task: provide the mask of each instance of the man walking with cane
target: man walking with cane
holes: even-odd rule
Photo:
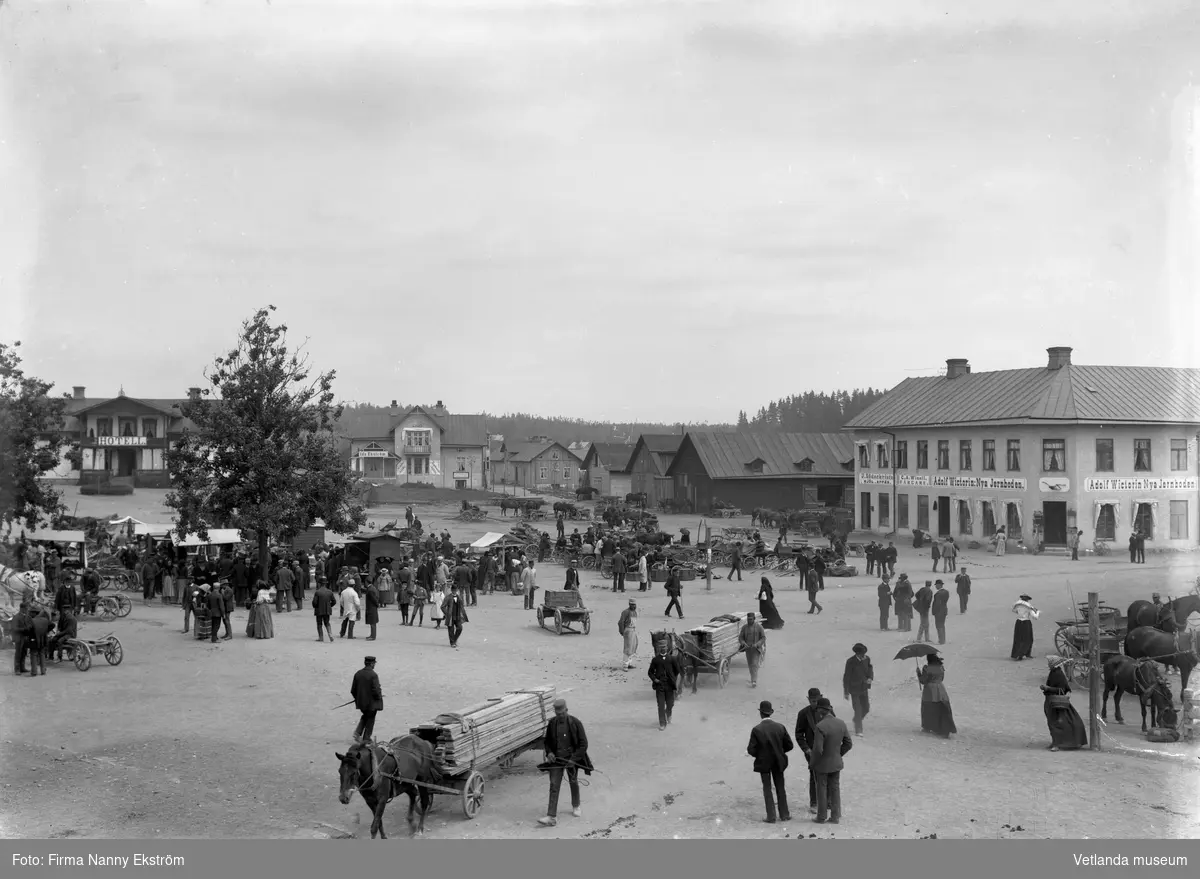
[[[364,660],[364,667],[355,674],[352,681],[351,694],[355,705],[362,715],[353,737],[360,742],[366,742],[372,739],[374,726],[377,713],[383,709],[383,700],[380,679],[375,671],[376,657],[367,655]]]
[[[586,775],[590,775],[594,768],[587,753],[588,742],[583,725],[578,719],[568,714],[566,699],[558,698],[553,704],[555,716],[549,720],[543,739],[544,755],[550,777],[549,802],[546,816],[538,819],[538,825],[550,827],[556,826],[559,795],[564,772],[568,780],[572,802],[572,813],[574,817],[581,817],[581,796],[577,773],[582,769]]]

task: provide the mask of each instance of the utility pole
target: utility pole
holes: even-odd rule
[[[1102,702],[1100,653],[1099,646],[1099,595],[1095,592],[1088,592],[1089,657],[1090,672],[1089,681],[1089,741],[1091,750],[1101,750],[1099,714]]]

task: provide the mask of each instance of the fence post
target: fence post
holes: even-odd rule
[[[1099,595],[1095,592],[1088,592],[1089,656],[1090,669],[1089,684],[1089,743],[1092,750],[1101,750],[1100,737],[1101,733],[1099,715],[1101,704],[1101,673],[1099,642]]]

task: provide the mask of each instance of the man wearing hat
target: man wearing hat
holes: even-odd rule
[[[649,665],[648,672],[656,697],[660,731],[664,730],[671,721],[679,680],[682,674],[682,669],[678,659],[667,654],[667,641],[665,637],[658,643],[657,654]]]
[[[916,641],[929,641],[929,612],[932,604],[933,594],[931,581],[925,581],[924,585],[915,595],[913,605],[919,616],[919,624]]]
[[[824,699],[819,688],[810,688],[808,692],[808,703],[798,714],[795,730],[795,739],[804,754],[809,766],[809,811],[813,813],[817,812],[816,785],[816,777],[812,767],[812,752],[815,729],[822,716],[818,711],[818,702],[823,701],[828,705],[830,700]],[[827,712],[834,714],[831,704]]]
[[[352,681],[351,694],[357,708],[362,714],[360,721],[353,736],[360,741],[371,741],[377,713],[383,709],[383,700],[380,680],[375,670],[376,656],[365,656],[364,667],[355,674]]]
[[[778,801],[778,818],[785,822],[791,820],[786,795],[784,774],[789,764],[787,753],[793,749],[792,739],[783,725],[772,719],[773,707],[769,701],[761,701],[759,707],[760,723],[752,729],[747,749],[747,754],[754,759],[753,770],[759,774],[762,782],[766,814],[765,823],[777,823],[775,797]],[[775,798],[771,795],[773,786]]]
[[[330,590],[324,575],[320,575],[317,587],[313,595],[312,605],[316,619],[318,641],[324,641],[325,633],[329,634],[329,643],[333,643],[333,638],[330,625],[331,616],[338,599],[336,595]]]
[[[751,681],[750,686],[756,689],[758,672],[766,645],[766,637],[764,628],[757,622],[755,613],[747,613],[747,620],[739,632],[739,646],[745,652],[750,673]]]
[[[844,722],[834,716],[830,701],[825,698],[819,698],[816,706],[819,719],[814,732],[811,765],[816,778],[817,798],[817,813],[814,822],[838,824],[841,816],[840,773],[844,767],[843,756],[853,748],[852,742]]]
[[[971,581],[970,577],[967,573],[967,569],[963,566],[959,575],[955,577],[956,586],[956,590],[959,597],[960,610],[960,614],[965,614],[967,609],[968,602],[971,591]]]
[[[631,668],[638,649],[637,620],[638,614],[636,600],[630,598],[627,607],[622,613],[618,622],[618,631],[623,639],[623,652],[625,667],[627,669]]]
[[[855,735],[862,737],[863,733],[863,721],[870,710],[869,691],[873,681],[873,668],[870,660],[867,656],[867,647],[861,643],[856,643],[853,647],[853,656],[846,661],[843,678],[844,698],[852,703]]]
[[[463,630],[463,624],[469,621],[466,611],[465,602],[459,590],[457,585],[451,584],[450,592],[444,599],[441,606],[451,647],[456,649]]]
[[[945,625],[948,609],[949,593],[941,579],[935,582],[936,590],[933,596],[931,610],[938,636],[938,643],[942,645],[946,644]]]
[[[578,719],[568,714],[566,699],[559,698],[553,703],[554,717],[549,720],[543,740],[545,763],[550,775],[550,787],[547,814],[538,820],[538,824],[544,826],[556,826],[558,799],[564,772],[567,776],[572,799],[572,813],[576,818],[581,816],[581,797],[578,774],[581,769],[589,776],[594,768],[587,753],[588,742],[583,725]]]

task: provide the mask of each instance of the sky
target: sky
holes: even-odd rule
[[[1200,19],[1192,2],[905,0],[726,2],[584,0],[269,0],[0,0],[0,341],[21,340],[27,372],[92,396],[183,397],[257,307],[272,304],[319,369],[337,369],[340,398],[365,403],[444,401],[451,412],[525,412],[601,420],[728,421],[787,394],[857,387],[886,388],[965,356],[975,371],[1044,365],[1048,346],[1071,345],[1079,363],[1200,367],[1200,294],[1188,254],[1200,243],[1191,215],[1198,205],[1177,117],[1200,56]]]

